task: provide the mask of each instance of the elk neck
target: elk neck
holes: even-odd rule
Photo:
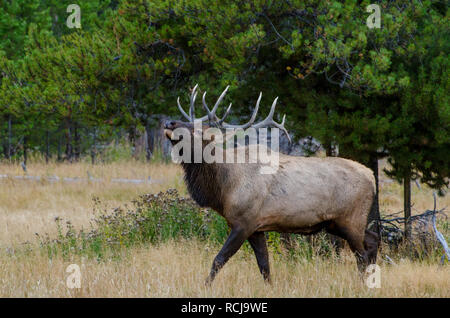
[[[182,166],[185,173],[185,179],[189,193],[196,202],[202,207],[209,207],[222,214],[223,208],[222,191],[225,186],[227,178],[227,171],[223,164],[217,163],[182,163]]]

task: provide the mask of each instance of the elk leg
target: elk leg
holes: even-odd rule
[[[368,230],[365,231],[364,246],[368,255],[368,260],[369,264],[375,264],[376,262],[378,250],[380,242],[380,238],[378,234],[372,231]]]
[[[359,271],[362,273],[364,272],[369,263],[368,254],[364,247],[363,242],[360,240],[350,235],[349,235],[344,239],[346,239],[350,247],[350,248],[355,255],[357,262],[357,266]]]
[[[269,283],[271,282],[270,275],[270,269],[269,262],[268,253],[265,234],[264,232],[254,232],[248,239],[249,242],[255,254],[257,261],[259,269],[265,281]]]
[[[336,235],[344,239],[348,242],[350,248],[355,255],[357,261],[357,265],[360,272],[363,272],[369,263],[368,253],[364,247],[363,239],[364,241],[364,235],[359,235],[353,231],[350,230],[344,226],[337,224],[334,222],[327,227],[327,232],[331,234]]]
[[[232,255],[233,255],[237,252],[247,238],[248,236],[247,231],[239,227],[233,227],[225,243],[220,251],[214,259],[210,273],[205,283],[208,287],[211,284],[219,270],[222,268]]]

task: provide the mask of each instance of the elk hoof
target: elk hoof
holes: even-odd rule
[[[210,278],[212,277],[208,276],[205,281],[205,286],[207,287],[211,287],[212,283],[214,279],[215,278]]]

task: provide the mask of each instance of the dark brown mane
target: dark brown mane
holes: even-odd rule
[[[202,207],[210,207],[219,212],[220,214],[223,210],[222,201],[222,187],[226,173],[226,170],[222,168],[220,164],[192,163],[181,163],[185,174],[184,178],[189,192],[193,199]]]

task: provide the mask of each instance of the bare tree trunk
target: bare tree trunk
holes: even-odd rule
[[[327,141],[324,145],[326,153],[326,155],[327,157],[334,156],[334,148],[331,142]]]
[[[328,233],[327,234],[328,238],[336,253],[339,254],[341,250],[344,246],[344,240],[341,238],[335,235]],[[334,148],[331,141],[327,141],[324,146],[326,151],[326,156],[328,157],[332,157],[335,155]]]
[[[404,178],[404,206],[405,228],[405,233],[404,231],[406,241],[411,243],[412,230],[411,219],[411,171],[409,170],[406,174]]]
[[[67,122],[66,133],[66,158],[71,164],[73,157],[72,143],[71,126],[70,121]]]
[[[374,200],[370,211],[368,217],[368,221],[369,225],[372,221],[372,225],[368,228],[372,231],[376,232],[379,236],[380,240],[381,238],[380,216],[379,205],[379,175],[378,158],[376,154],[371,154],[369,161],[369,166],[374,173],[376,189],[375,194]]]
[[[11,115],[8,115],[8,129],[7,133],[6,142],[4,145],[4,150],[5,158],[11,161],[12,152],[11,154],[12,146],[12,120]]]
[[[60,162],[62,161],[62,135],[63,134],[59,133],[58,140],[57,158],[57,161]]]
[[[8,136],[6,156],[8,160],[11,160],[11,156],[12,156],[11,152],[12,144],[12,117],[9,113],[8,118]]]
[[[131,156],[134,158],[136,158],[137,154],[136,148],[136,144],[137,132],[136,125],[129,130],[129,141],[131,144]]]
[[[121,139],[122,135],[120,130],[118,130],[115,135],[114,141],[115,143],[115,147],[118,147],[119,144]]]
[[[50,150],[50,143],[49,138],[50,140],[50,134],[49,130],[46,130],[46,147],[45,156],[46,164],[50,163],[49,162]]]
[[[23,162],[26,167],[28,157],[27,140],[28,139],[27,136],[24,136],[23,141],[23,158],[24,158]]]
[[[146,152],[146,159],[148,163],[153,155],[154,145],[154,131],[150,126],[149,120],[145,126],[146,136],[145,148]]]
[[[93,143],[91,151],[91,161],[93,166],[95,164],[97,148],[96,142],[97,144],[97,132],[96,128],[94,128],[93,137]]]
[[[75,121],[74,126],[74,153],[75,161],[77,161],[77,163],[80,159],[81,153],[81,143],[78,124]]]

